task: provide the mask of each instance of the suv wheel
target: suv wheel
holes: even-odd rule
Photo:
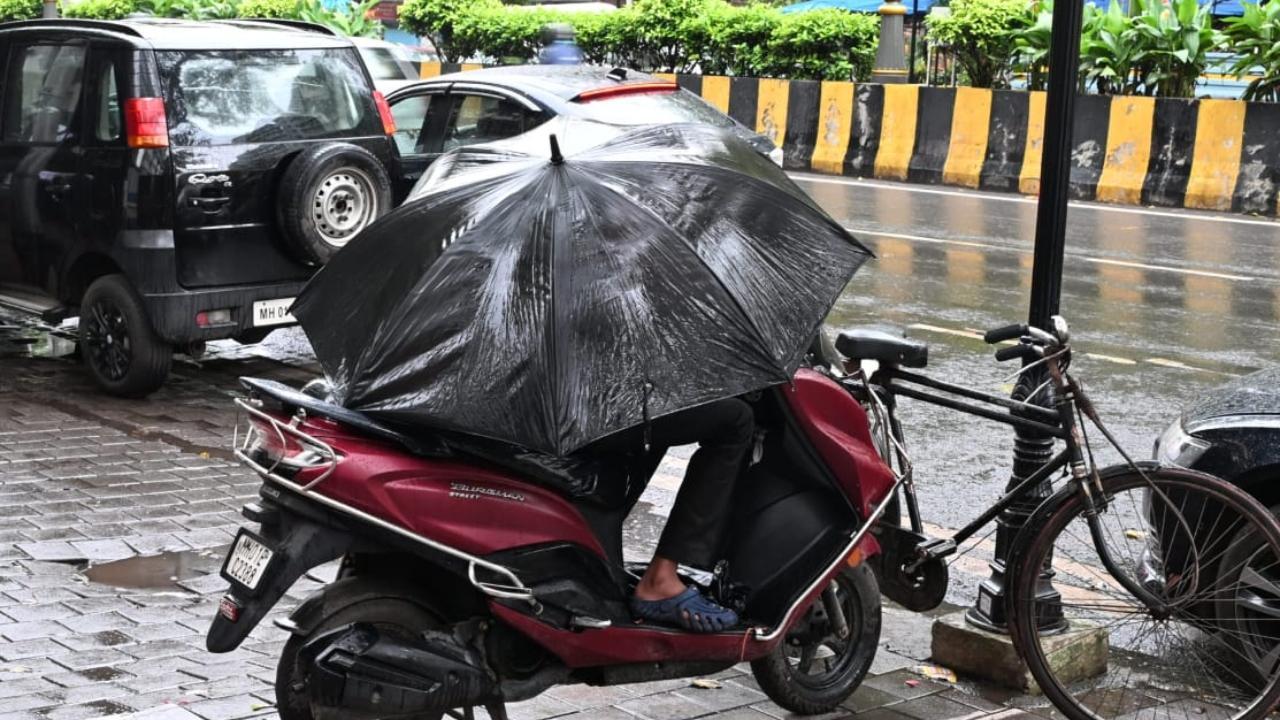
[[[317,146],[302,152],[290,162],[280,184],[279,221],[284,234],[304,261],[322,265],[361,231],[391,207],[391,181],[380,161],[371,152],[345,142]]]
[[[139,297],[122,275],[114,274],[98,278],[89,287],[80,305],[80,349],[82,357],[96,383],[109,394],[125,397],[140,397],[150,394],[162,385],[171,368],[173,349],[155,334]]]

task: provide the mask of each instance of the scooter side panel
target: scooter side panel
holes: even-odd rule
[[[782,638],[765,643],[754,638],[754,629],[744,628],[731,633],[701,634],[634,625],[582,630],[562,630],[502,604],[491,602],[490,607],[497,617],[559,658],[570,668],[596,667],[640,663],[675,662],[726,662],[733,663],[753,660],[768,654]]]
[[[468,463],[413,456],[389,444],[343,433],[338,427],[319,419],[310,422],[305,431],[332,444],[344,457],[332,474],[315,487],[314,491],[426,537],[478,556],[530,545],[554,542],[574,542],[603,557],[604,551],[580,513],[563,496],[507,474]],[[317,475],[313,470],[310,475],[300,475],[298,481],[305,483]]]
[[[791,386],[782,392],[798,422],[815,448],[834,473],[849,497],[855,501],[863,517],[867,517],[893,486],[894,478],[891,469],[881,460],[873,444],[865,411],[851,395],[832,380],[812,370],[801,369],[796,375]]]

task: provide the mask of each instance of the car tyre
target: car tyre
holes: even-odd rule
[[[331,143],[316,146],[303,151],[288,164],[279,186],[278,222],[284,235],[299,258],[308,264],[323,265],[366,227],[392,207],[391,179],[380,161],[369,151],[349,143]]]
[[[139,296],[122,275],[114,274],[98,278],[87,289],[80,306],[79,349],[83,360],[96,384],[109,394],[133,398],[143,397],[157,390],[168,376],[172,364],[173,348],[155,333]]]

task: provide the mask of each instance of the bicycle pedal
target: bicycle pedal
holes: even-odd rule
[[[957,546],[956,542],[950,538],[928,540],[917,545],[915,549],[916,556],[922,560],[931,560],[946,557],[956,552]]]

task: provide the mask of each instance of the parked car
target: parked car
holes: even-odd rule
[[[80,315],[80,352],[94,380],[108,393],[138,397],[159,388],[168,373],[175,348],[198,354],[207,340],[230,337],[256,343],[275,327],[291,322],[287,307],[316,268],[393,203],[391,178],[398,173],[391,114],[349,41],[323,30],[257,21],[192,22],[160,19],[131,19],[123,21],[43,20],[0,25],[0,62],[5,62],[0,125],[0,303],[54,320]]]
[[[1280,516],[1280,366],[1238,378],[1194,400],[1156,441],[1154,455],[1160,463],[1199,470],[1227,479],[1250,493]],[[1275,621],[1280,615],[1280,563],[1262,564],[1251,563],[1251,567],[1271,567],[1270,573],[1254,573],[1221,586],[1235,589],[1233,597],[1218,599],[1212,610],[1220,615],[1228,613],[1240,629],[1232,642],[1237,651],[1236,671],[1268,676],[1280,666],[1280,631]],[[1239,572],[1239,560],[1252,550],[1245,541],[1215,546],[1214,535],[1230,541],[1230,532],[1219,531],[1205,535],[1201,555],[1218,559],[1219,572]],[[1177,557],[1186,553],[1165,551],[1167,565],[1177,563]],[[1211,509],[1201,513],[1203,526],[1216,517]]]
[[[458,146],[498,141],[518,135],[560,115],[621,126],[678,122],[697,122],[735,129],[759,151],[782,165],[782,151],[768,138],[741,125],[693,93],[648,74],[623,69],[586,65],[530,65],[499,67],[448,74],[409,85],[387,95],[397,127],[395,138],[403,162],[398,195],[405,196],[436,157]]]
[[[406,46],[382,40],[370,38],[351,38],[378,90],[386,94],[420,80],[420,63],[414,50]]]

